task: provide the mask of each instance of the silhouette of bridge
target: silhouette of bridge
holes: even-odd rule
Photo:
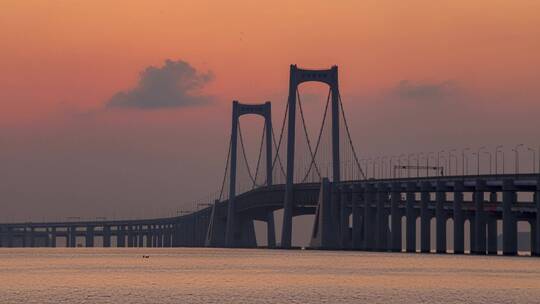
[[[420,166],[418,156],[416,166],[406,165],[387,166],[388,171],[395,170],[391,178],[385,176],[383,163],[379,163],[378,177],[373,163],[373,176],[366,173],[354,147],[339,90],[337,66],[323,70],[309,70],[290,65],[289,94],[280,132],[275,134],[272,124],[271,103],[249,104],[233,101],[231,135],[221,187],[214,201],[206,207],[188,214],[165,218],[130,220],[114,220],[8,223],[0,225],[0,247],[57,247],[57,238],[64,238],[66,247],[77,247],[77,238],[83,238],[85,247],[94,247],[96,238],[100,238],[103,247],[257,247],[254,220],[266,222],[267,242],[269,248],[292,248],[292,217],[310,214],[315,215],[312,227],[310,248],[376,251],[458,253],[466,253],[465,239],[470,242],[468,252],[475,254],[497,254],[500,246],[504,255],[516,255],[518,251],[518,222],[529,223],[531,255],[540,255],[540,173],[522,173],[506,174],[493,174],[483,174],[469,175],[464,165],[461,174],[442,176],[443,168],[437,159],[437,165],[429,165],[430,157],[426,155],[426,166]],[[328,84],[329,90],[320,126],[315,142],[310,138],[298,85],[313,81]],[[265,120],[254,170],[248,159],[239,118],[245,115],[259,115]],[[283,210],[280,244],[276,242],[274,215],[275,210]],[[407,169],[407,177],[395,176],[403,170]],[[410,168],[415,169],[416,175],[411,177]],[[502,244],[497,240],[502,234]]]

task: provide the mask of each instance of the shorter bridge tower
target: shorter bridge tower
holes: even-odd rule
[[[272,185],[272,133],[271,110],[271,102],[266,102],[263,104],[244,104],[233,100],[229,168],[229,195],[225,221],[219,221],[218,207],[214,205],[207,237],[206,244],[208,246],[243,247],[255,247],[256,243],[253,219],[247,216],[243,216],[237,213],[236,206],[237,156],[238,147],[239,118],[244,115],[255,115],[262,116],[264,120],[265,135],[266,139],[265,143],[266,163],[266,186]],[[267,215],[268,231],[268,243],[269,247],[275,246],[273,212]],[[225,227],[224,244],[219,244],[222,238],[217,235],[221,234]],[[224,227],[218,223],[226,223]]]

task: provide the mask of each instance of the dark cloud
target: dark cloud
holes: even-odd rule
[[[408,80],[401,80],[398,85],[391,90],[392,95],[396,96],[403,100],[426,101],[439,101],[454,97],[460,93],[460,89],[454,81],[446,81],[439,83],[414,83]]]
[[[197,94],[197,91],[203,87],[214,78],[212,72],[204,73],[200,73],[187,62],[180,60],[176,61],[166,60],[162,67],[149,66],[145,70],[141,72],[137,86],[130,90],[116,93],[107,103],[107,107],[112,108],[120,107],[127,108],[152,109],[178,107],[204,105],[210,101],[210,97]]]

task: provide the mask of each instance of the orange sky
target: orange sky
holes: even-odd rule
[[[223,155],[206,156],[201,150],[225,151],[230,121],[229,107],[232,99],[256,102],[270,100],[274,101],[275,119],[279,122],[287,92],[289,64],[295,63],[303,67],[326,67],[339,64],[341,91],[350,113],[354,136],[363,155],[412,151],[416,146],[434,150],[446,144],[457,145],[521,141],[538,142],[538,112],[540,108],[540,1],[457,1],[145,1],[5,1],[0,2],[0,135],[6,146],[0,154],[0,160],[10,164],[0,178],[9,182],[3,192],[15,202],[8,210],[13,214],[20,212],[19,206],[32,209],[42,198],[64,209],[75,196],[82,205],[95,200],[95,192],[109,193],[112,198],[123,198],[128,191],[131,199],[144,206],[145,199],[161,195],[162,208],[175,208],[180,196],[194,197],[187,190],[203,191],[201,184],[222,170]],[[214,99],[213,105],[153,111],[135,110],[106,111],[105,104],[115,93],[135,87],[140,72],[149,66],[162,66],[165,59],[184,60],[201,72],[212,71],[216,78],[201,90]],[[449,82],[455,85],[459,94],[448,97],[460,100],[461,104],[416,104],[395,102],[394,92],[403,79],[420,87]],[[122,171],[141,163],[144,187],[137,186],[137,179]],[[119,187],[93,185],[104,177],[98,172],[106,172]],[[72,185],[70,190],[61,186],[73,175],[81,175],[80,184]],[[316,86],[306,86],[306,93],[320,93]],[[195,180],[194,184],[172,183],[189,179]],[[55,177],[40,175],[57,169]],[[147,189],[152,182],[165,186]],[[400,122],[402,132],[396,132],[395,124]],[[114,206],[113,199],[101,205]],[[199,170],[195,177],[187,174]],[[320,109],[313,109],[318,118]],[[408,145],[406,140],[418,140]],[[203,161],[206,168],[197,167]]]
[[[134,85],[139,71],[149,65],[160,65],[165,58],[186,60],[199,69],[214,71],[217,79],[208,90],[225,101],[234,98],[264,99],[268,95],[285,92],[288,63],[321,67],[337,64],[341,66],[343,90],[352,94],[388,87],[403,79],[413,79],[421,81],[441,81],[454,78],[473,88],[490,91],[503,85],[509,89],[522,90],[535,89],[539,80],[540,52],[540,1],[528,1],[272,1],[267,3],[247,1],[151,1],[142,3],[130,1],[99,1],[85,2],[63,1],[2,1],[0,15],[2,46],[0,59],[2,91],[2,105],[2,120],[14,121],[32,119],[60,103],[76,104],[81,107],[98,106],[117,91]]]

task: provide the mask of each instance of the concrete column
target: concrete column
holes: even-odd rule
[[[416,183],[412,182],[407,182],[406,205],[406,252],[416,252],[416,212],[414,208],[415,203],[416,199]]]
[[[476,218],[473,211],[469,217],[470,227],[470,254],[473,254],[476,244]]]
[[[498,237],[497,232],[497,218],[495,214],[490,214],[492,215],[487,216],[487,232],[488,236],[487,245],[487,253],[490,255],[497,255],[497,241]]]
[[[138,247],[144,247],[144,234],[143,230],[142,225],[138,225]]]
[[[134,247],[134,238],[133,227],[130,225],[128,225],[127,228],[127,247]]]
[[[516,221],[514,215],[512,211],[512,205],[514,204],[515,196],[515,188],[512,180],[504,180],[503,183],[503,255],[517,255],[517,227]]]
[[[86,241],[85,247],[94,247],[94,226],[87,226],[86,231],[86,235],[85,239]]]
[[[454,181],[454,191],[453,212],[454,228],[453,226],[454,242],[454,254],[464,254],[464,215],[462,210],[464,185],[462,181]]]
[[[111,235],[110,226],[103,226],[103,247],[111,247]]]
[[[146,247],[148,248],[153,247],[152,238],[152,227],[151,225],[147,225],[146,228]]]
[[[8,227],[6,228],[7,232],[7,247],[9,248],[13,247],[13,229],[12,227]]]
[[[361,202],[360,202],[362,195],[362,187],[358,184],[354,184],[352,190],[352,196],[351,200],[352,210],[352,221],[353,219],[352,228],[352,249],[362,249],[362,217]]]
[[[441,181],[437,181],[436,188],[436,253],[446,253],[447,250],[446,245],[446,222],[447,218],[446,213],[444,209],[444,205],[446,201],[446,186],[445,182]]]
[[[73,248],[77,246],[76,242],[77,230],[76,232],[77,228],[76,226],[70,226],[69,229],[69,246]]]
[[[36,247],[35,240],[35,229],[36,228],[32,227],[31,226],[29,235],[30,243],[30,247]]]
[[[477,178],[474,195],[475,211],[475,244],[473,252],[475,254],[486,255],[486,217],[484,209],[484,193],[486,189],[485,181],[478,179]]]
[[[351,194],[351,187],[348,185],[343,185],[340,190],[341,190],[340,201],[340,227],[339,231],[340,237],[340,245],[339,243],[341,249],[345,249],[350,247],[350,241],[349,218],[349,214],[348,207]]]
[[[528,221],[530,225],[530,239],[529,237],[530,245],[530,252],[531,256],[534,256],[534,249],[536,246],[536,219],[532,218],[533,219],[529,219]]]
[[[123,226],[117,226],[117,247],[125,247],[126,245],[126,240],[125,227]]]
[[[375,240],[374,235],[375,231],[374,226],[374,217],[375,213],[371,205],[375,200],[375,189],[373,184],[367,182],[364,189],[364,243],[363,250],[370,251],[375,249]]]
[[[268,212],[267,217],[267,222],[266,220],[267,226],[267,242],[268,248],[276,248],[275,226],[274,216],[274,212]]]
[[[158,247],[163,247],[163,225],[161,225],[159,226],[158,235]],[[195,240],[193,240],[193,242],[192,246],[195,245]]]
[[[388,219],[387,214],[385,208],[385,204],[387,200],[388,191],[387,187],[385,183],[381,182],[377,184],[376,215],[376,251],[387,251],[386,245],[387,233]]]
[[[52,227],[51,230],[50,237],[50,241],[49,246],[54,248],[55,246],[56,248],[56,240],[57,236],[56,231],[56,227]]]
[[[401,186],[399,182],[393,182],[391,188],[391,241],[390,250],[394,252],[401,252],[402,248],[402,238],[401,219],[402,213],[399,208],[399,205],[401,201]]]
[[[428,182],[422,182],[421,185],[421,252],[430,252],[430,228],[431,230],[430,219],[431,219],[429,209],[430,196],[431,184]]]
[[[497,215],[495,212],[489,213],[485,212],[485,217],[487,229],[487,254],[492,255],[497,255],[497,237],[498,239],[497,230]],[[497,192],[491,190],[489,197],[489,203],[496,206],[498,202],[497,196]]]
[[[535,220],[535,245],[534,249],[532,253],[535,256],[540,256],[540,179],[538,179],[537,182],[537,186],[536,191],[534,196],[535,198],[536,211]]]

